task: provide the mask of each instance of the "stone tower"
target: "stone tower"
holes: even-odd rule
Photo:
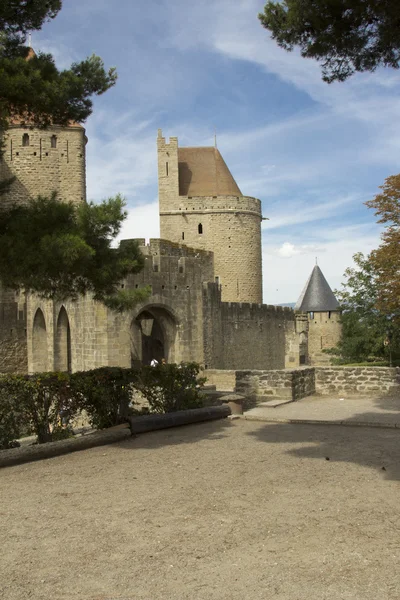
[[[3,155],[0,161],[0,181],[15,177],[8,191],[0,197],[2,205],[22,204],[39,195],[48,196],[56,190],[60,201],[68,201],[78,204],[86,200],[85,147],[87,141],[84,128],[76,123],[65,127],[52,126],[44,130],[22,126],[16,119],[10,124],[4,135]],[[28,372],[27,346],[27,306],[25,294],[5,289],[0,284],[0,372]]]
[[[221,284],[222,301],[262,303],[261,212],[261,201],[255,198],[243,196],[221,155],[217,147],[189,147],[179,148],[177,137],[171,137],[167,143],[159,129],[157,142],[160,221],[161,238],[180,244],[214,252],[215,280]]]
[[[311,365],[330,364],[330,355],[322,353],[322,350],[331,348],[337,345],[341,337],[341,333],[342,327],[340,321],[340,315],[339,304],[323,274],[318,265],[316,265],[311,274],[294,309],[297,313],[303,313],[297,315],[297,329],[299,330],[300,321],[304,320],[304,313],[307,313],[308,327],[308,360],[304,361]],[[303,328],[299,335],[307,333],[306,328]]]
[[[78,124],[71,124],[66,127],[53,126],[44,130],[20,126],[17,122],[13,122],[5,133],[4,138],[4,152],[0,166],[0,180],[15,176],[16,180],[12,185],[9,192],[1,197],[1,203],[24,203],[28,200],[39,195],[47,196],[57,190],[59,200],[79,203],[86,200],[85,146],[87,141],[84,128]]]

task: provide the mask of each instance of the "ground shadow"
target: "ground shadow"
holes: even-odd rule
[[[151,432],[137,434],[121,442],[115,443],[121,448],[127,450],[134,450],[138,448],[145,449],[155,449],[166,446],[182,444],[194,444],[204,439],[216,441],[225,437],[232,425],[231,419],[226,418],[213,421],[184,425]]]
[[[286,443],[291,445],[302,444],[296,448],[290,447],[286,453],[301,458],[305,458],[352,463],[379,470],[386,479],[395,480],[400,480],[400,430],[392,428],[381,428],[370,426],[359,426],[356,422],[372,423],[377,420],[377,413],[369,412],[364,412],[331,424],[269,423],[262,426],[257,430],[247,433],[263,443]],[[400,422],[400,395],[396,394],[377,397],[373,404],[389,412],[382,414],[382,421]]]

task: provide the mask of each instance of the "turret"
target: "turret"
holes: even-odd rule
[[[316,264],[297,302],[294,310],[298,313],[297,320],[297,329],[300,335],[304,358],[300,357],[300,362],[313,365],[330,363],[330,356],[322,351],[336,346],[341,337],[341,329],[339,304],[320,268]],[[308,357],[304,349],[305,336],[308,330]],[[308,328],[306,328],[304,321],[304,314],[307,314]]]

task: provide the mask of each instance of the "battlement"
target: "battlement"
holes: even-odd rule
[[[3,159],[0,164],[0,178],[16,177],[8,192],[4,196],[2,201],[7,204],[12,203],[22,204],[39,195],[49,195],[56,190],[59,200],[71,202],[77,204],[86,200],[85,148],[87,141],[84,128],[78,125],[73,125],[65,127],[52,126],[45,130],[36,129],[14,124],[10,126],[2,137],[4,148]]]
[[[145,238],[135,238],[132,240],[121,240],[121,245],[125,242],[133,241],[137,242],[143,255],[148,256],[158,256],[183,257],[187,257],[204,260],[213,258],[213,252],[201,249],[189,247],[189,246],[163,239],[155,238],[151,238],[147,244]]]
[[[262,217],[261,208],[261,201],[257,198],[245,196],[228,196],[221,195],[217,196],[179,196],[179,203],[175,208],[171,207],[171,210],[164,210],[160,211],[160,216],[171,215],[181,215],[185,217],[186,213],[195,214],[227,213],[246,213],[253,214],[260,218]]]

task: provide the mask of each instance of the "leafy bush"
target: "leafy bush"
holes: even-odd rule
[[[0,379],[0,397],[1,447],[7,447],[15,438],[20,437],[22,430],[32,430],[37,436],[39,444],[53,440],[52,433],[59,425],[61,413],[68,422],[77,413],[78,407],[70,397],[69,385],[69,376],[65,373],[53,373],[42,373],[26,376],[15,375],[5,376]]]
[[[70,423],[79,412],[86,411],[93,427],[100,429],[117,425],[126,421],[128,416],[134,412],[132,408],[132,398],[135,388],[148,400],[150,412],[165,413],[202,406],[201,390],[206,378],[199,378],[200,366],[195,363],[181,363],[180,365],[172,364],[144,367],[138,370],[115,367],[103,367],[89,371],[70,374],[60,372],[40,373],[33,375],[9,375],[0,378],[0,448],[12,447],[23,432],[29,430],[35,432],[39,443],[72,437],[73,433]]]
[[[88,414],[91,425],[99,429],[110,427],[125,422],[129,413],[129,409],[132,393],[132,385],[138,375],[135,370],[116,367],[103,367],[94,370],[74,373],[70,377],[70,385],[72,394],[77,405]]]
[[[79,407],[71,396],[69,381],[69,374],[61,372],[51,372],[47,373],[39,373],[24,377],[25,381],[21,391],[21,396],[19,400],[26,420],[36,434],[38,439],[38,443],[44,443],[53,440],[52,432],[59,427],[61,416],[67,423],[75,416],[79,409]]]
[[[196,363],[181,363],[180,365],[174,364],[160,364],[155,367],[143,367],[138,373],[138,379],[135,385],[136,389],[140,390],[149,403],[151,412],[162,413],[174,412],[180,410],[195,408],[202,406],[201,390],[207,378],[199,378],[200,366]]]
[[[20,445],[16,441],[21,435],[24,424],[24,416],[19,399],[21,395],[23,382],[19,376],[7,376],[0,379],[0,449],[6,449]]]

